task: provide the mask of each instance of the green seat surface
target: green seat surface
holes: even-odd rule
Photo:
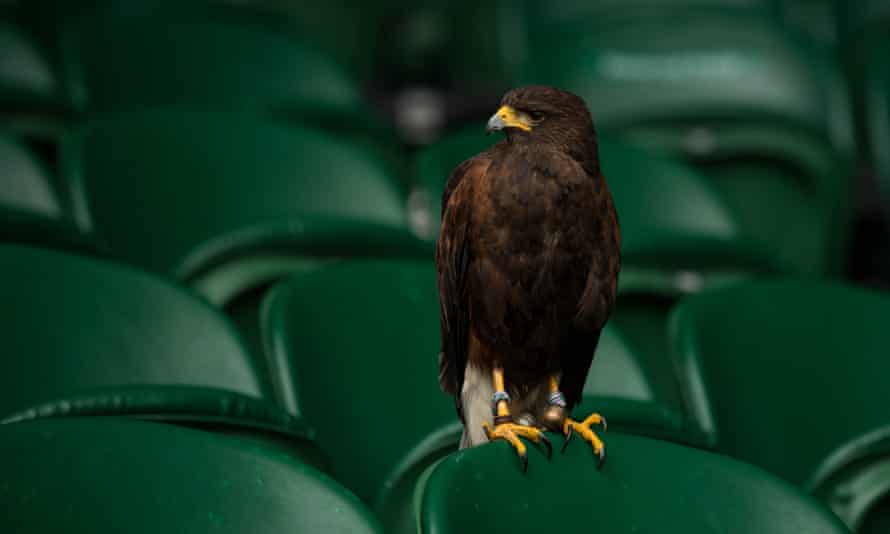
[[[239,533],[322,532],[353,533],[380,532],[377,522],[352,495],[310,466],[244,444],[234,445],[208,433],[165,425],[108,418],[84,418],[19,423],[0,426],[0,471],[4,472],[0,484],[0,527],[4,532],[137,533]]]
[[[675,311],[671,321],[671,347],[689,408],[702,428],[716,437],[716,449],[767,469],[828,499],[842,517],[855,524],[873,501],[890,492],[890,478],[886,474],[890,417],[885,408],[890,402],[883,378],[888,371],[886,355],[890,342],[885,319],[890,313],[890,298],[867,290],[810,281],[753,281],[692,296]],[[879,477],[868,481],[869,472]]]
[[[95,120],[66,139],[64,171],[77,195],[76,215],[82,228],[93,233],[112,256],[189,282],[242,257],[270,256],[266,265],[243,267],[261,277],[269,264],[291,256],[300,249],[346,249],[356,241],[385,242],[390,250],[395,242],[411,241],[407,233],[404,193],[386,163],[372,153],[341,139],[313,130],[286,125],[245,114],[165,111],[118,114]],[[347,234],[339,246],[336,235]]]
[[[307,419],[317,430],[317,440],[332,460],[335,476],[366,501],[384,507],[386,489],[396,484],[403,459],[414,455],[418,462],[444,445],[425,441],[431,434],[454,425],[456,417],[453,401],[441,392],[437,381],[437,356],[439,349],[439,320],[434,265],[430,262],[371,261],[367,262],[343,262],[297,276],[273,289],[264,303],[262,317],[263,338],[281,402],[291,411]],[[446,446],[455,447],[460,433],[456,428]]]
[[[0,363],[0,410],[5,415],[65,396],[108,386],[135,385],[181,385],[212,387],[261,398],[267,395],[267,385],[255,371],[240,339],[229,322],[203,302],[155,277],[126,267],[46,250],[9,245],[0,247],[0,289],[3,301],[13,305],[4,307],[0,324],[4,357]]]
[[[0,209],[11,209],[28,212],[50,219],[59,219],[63,214],[63,207],[55,187],[55,183],[50,171],[34,152],[22,140],[11,135],[0,133]]]
[[[530,451],[528,472],[523,475],[514,452],[506,442],[488,444],[453,454],[433,468],[417,489],[417,515],[420,532],[439,533],[493,531],[532,533],[555,531],[583,531],[618,533],[655,532],[700,533],[729,532],[758,534],[802,532],[827,534],[848,532],[828,511],[787,484],[751,466],[715,454],[640,437],[609,433],[604,435],[609,457],[600,471],[588,445],[575,439],[562,456],[557,452],[549,462],[542,452]],[[562,437],[555,437],[554,449],[561,447]]]
[[[4,111],[20,111],[24,110],[37,111],[54,111],[60,107],[62,101],[60,84],[53,65],[38,42],[23,28],[10,17],[0,19],[0,50],[4,51],[0,59],[0,107]]]
[[[153,10],[137,4],[129,8],[87,10],[63,21],[60,36],[70,74],[70,90],[82,108],[94,111],[129,110],[150,107],[184,105],[195,109],[272,111],[307,116],[330,113],[356,117],[363,106],[357,84],[342,66],[294,34],[272,26],[252,23],[249,17],[214,15],[207,9],[190,8]]]

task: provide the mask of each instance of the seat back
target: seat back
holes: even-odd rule
[[[297,276],[275,288],[265,300],[261,320],[264,342],[281,401],[289,410],[307,419],[317,430],[317,441],[331,458],[336,476],[365,500],[373,503],[400,465],[431,434],[456,422],[454,403],[440,391],[437,381],[437,355],[440,349],[435,269],[431,262],[368,261],[364,262],[343,262]],[[456,446],[459,430],[452,438],[451,447]],[[363,452],[356,454],[358,443]]]
[[[890,398],[882,378],[888,371],[886,355],[890,342],[885,319],[890,313],[890,299],[883,295],[845,286],[803,281],[754,281],[703,293],[685,300],[671,318],[671,348],[689,407],[700,426],[716,436],[716,449],[767,469],[792,482],[817,491],[823,496],[845,491],[844,503],[856,501],[861,508],[890,492],[890,485],[868,486],[842,483],[880,466],[890,452],[886,438],[873,439],[890,433],[890,419],[885,408]],[[845,504],[841,516],[857,520],[854,515]]]
[[[0,298],[11,305],[4,307],[0,327],[4,357],[0,363],[0,413],[5,417],[40,404],[113,386],[202,386],[231,391],[252,397],[268,398],[267,383],[256,371],[241,341],[228,321],[203,302],[153,276],[127,268],[95,260],[35,248],[8,245],[0,247]]]
[[[50,219],[59,219],[63,214],[62,203],[56,190],[56,185],[48,168],[27,145],[14,136],[0,133],[0,209],[22,211]]]
[[[503,441],[459,451],[432,468],[418,487],[417,512],[421,532],[454,533],[475,531],[482,525],[495,525],[513,533],[536,533],[553,529],[560,531],[647,532],[709,533],[728,527],[734,532],[756,534],[797,532],[842,534],[846,531],[839,521],[822,507],[787,484],[751,466],[715,454],[640,437],[611,433],[604,436],[609,458],[600,471],[588,445],[577,440],[569,445],[564,455],[555,454],[551,461],[533,449],[529,454],[528,473],[523,473],[510,446]],[[562,437],[555,437],[554,447],[561,447]]]
[[[0,494],[0,528],[7,532],[130,532],[134,534],[164,532],[313,532],[364,533],[381,532],[377,522],[353,495],[308,465],[242,444],[235,444],[208,433],[166,425],[108,418],[51,420],[0,426],[0,455],[5,488]]]
[[[405,197],[385,163],[360,147],[314,130],[285,125],[247,114],[164,111],[119,114],[94,121],[66,140],[65,176],[70,180],[77,195],[76,215],[81,226],[94,234],[116,258],[186,280],[214,259],[207,256],[224,256],[234,248],[262,248],[262,243],[289,235],[300,237],[306,232],[304,215],[351,219],[358,222],[406,228]]]
[[[331,113],[358,116],[363,104],[356,83],[341,65],[286,29],[252,22],[249,17],[230,16],[197,6],[161,9],[137,4],[88,9],[64,19],[60,35],[70,77],[70,89],[83,109],[94,111],[115,111],[177,106],[195,109],[232,111],[243,110],[283,112],[296,115],[315,116]]]

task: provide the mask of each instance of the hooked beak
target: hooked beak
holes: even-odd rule
[[[527,117],[523,114],[518,113],[512,107],[503,105],[498,110],[489,120],[486,127],[486,133],[489,134],[496,131],[500,131],[506,128],[517,128],[528,132],[532,129]]]

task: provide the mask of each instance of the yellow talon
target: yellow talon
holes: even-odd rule
[[[577,433],[586,441],[591,444],[594,453],[598,458],[598,467],[601,467],[605,460],[605,446],[603,442],[590,427],[594,425],[602,424],[604,431],[607,427],[605,419],[599,414],[594,413],[589,416],[580,423],[569,418],[566,418],[563,424],[563,432],[566,437],[562,450],[564,451],[574,434]]]
[[[547,455],[549,459],[552,454],[552,447],[549,439],[545,436],[543,431],[537,428],[511,423],[505,423],[499,424],[493,427],[487,422],[483,422],[483,427],[488,437],[488,439],[492,441],[500,439],[508,441],[517,453],[522,464],[523,472],[527,470],[528,459],[526,445],[518,438],[525,437],[535,443],[543,443],[547,449]]]

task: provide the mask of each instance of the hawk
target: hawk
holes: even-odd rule
[[[614,306],[620,265],[620,232],[611,194],[600,168],[595,130],[588,108],[579,96],[547,86],[527,86],[508,91],[486,129],[504,133],[503,140],[457,166],[448,179],[442,199],[442,220],[436,255],[442,346],[439,361],[439,379],[442,390],[453,395],[464,426],[461,448],[493,440],[507,440],[519,455],[524,471],[527,467],[527,452],[522,437],[547,447],[548,458],[552,451],[544,430],[565,433],[565,445],[575,433],[591,444],[601,466],[605,458],[605,444],[590,427],[606,423],[603,417],[594,413],[579,423],[568,416],[579,401],[600,334]]]

